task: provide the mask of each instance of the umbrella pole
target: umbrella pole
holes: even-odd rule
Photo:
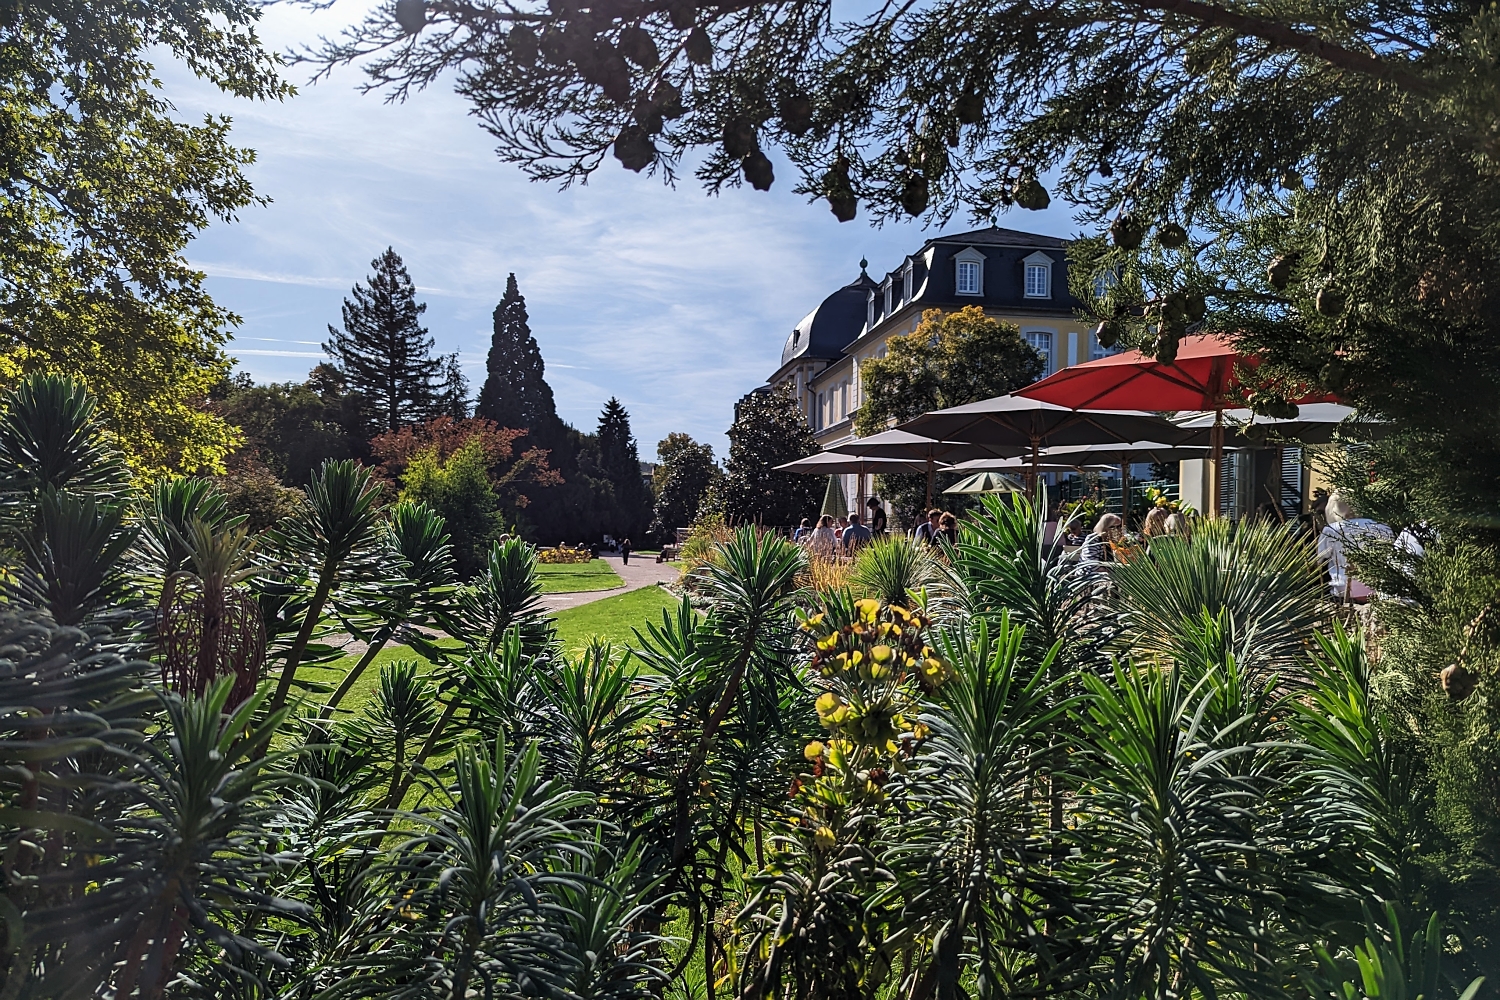
[[[865,512],[865,474],[862,469],[857,475],[857,495],[856,510],[860,515],[863,520]]]
[[[1034,503],[1038,495],[1039,438],[1034,434],[1031,438],[1031,457],[1028,486],[1029,497]]]
[[[1221,517],[1221,485],[1223,477],[1224,452],[1223,445],[1223,412],[1221,408],[1215,412],[1215,423],[1211,432],[1211,448],[1212,480],[1209,507],[1210,517]]]
[[[935,471],[933,458],[929,455],[927,459],[926,488],[926,507],[929,511],[933,504],[933,496],[935,481]],[[923,514],[923,518],[925,521],[926,512],[924,509]]]
[[[1129,531],[1129,500],[1131,484],[1130,479],[1130,467],[1128,462],[1122,461],[1119,468],[1121,480],[1122,506],[1121,516],[1122,520],[1122,529]]]

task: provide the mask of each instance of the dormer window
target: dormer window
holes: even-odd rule
[[[871,291],[867,293],[867,320],[866,325],[867,329],[873,329],[876,321],[875,300],[876,302],[875,293]]]
[[[913,295],[914,271],[914,264],[909,260],[905,266],[903,276],[903,294],[902,299],[903,303],[908,302],[912,299]]]
[[[1024,296],[1029,299],[1051,299],[1052,257],[1038,251],[1024,260]]]
[[[966,296],[981,296],[983,288],[983,271],[984,255],[970,246],[955,256],[955,290],[957,295]]]
[[[887,316],[891,315],[893,311],[893,291],[892,280],[888,277],[883,285],[884,305],[884,315]]]

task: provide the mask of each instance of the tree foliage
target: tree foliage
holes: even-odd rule
[[[1020,336],[1019,328],[986,315],[981,307],[969,306],[950,313],[927,309],[913,332],[888,338],[885,357],[868,359],[859,367],[864,399],[855,419],[855,431],[863,437],[884,430],[891,421],[902,422],[927,412],[1008,394],[1036,380],[1044,372],[1045,362]]]
[[[717,481],[700,512],[716,512],[734,521],[751,521],[774,525],[789,525],[817,510],[821,484],[811,477],[775,471],[776,466],[811,455],[818,450],[805,416],[786,387],[750,392],[737,403],[735,420],[727,432],[730,446],[723,477]]]
[[[415,287],[400,256],[390,247],[370,264],[374,273],[352,290],[353,299],[344,299],[342,330],[329,325],[329,340],[322,345],[325,352],[332,358],[349,389],[363,396],[374,425],[389,432],[430,417],[438,405],[438,381],[443,361],[432,356],[433,341],[419,320],[427,305],[415,300]]]
[[[6,70],[0,77],[0,208],[6,234],[0,277],[0,381],[10,382],[26,371],[68,374],[92,388],[107,426],[139,475],[152,477],[168,469],[217,469],[238,436],[200,403],[228,366],[222,348],[237,318],[214,303],[183,254],[190,238],[216,220],[228,221],[257,200],[243,171],[255,155],[230,143],[228,118],[211,115],[196,123],[182,120],[158,84],[153,58],[177,58],[200,78],[237,97],[277,100],[291,93],[254,31],[259,7],[239,0],[182,3],[149,2],[101,7],[71,2],[11,5],[0,14],[0,50]]]
[[[653,475],[654,506],[651,533],[661,542],[675,542],[675,529],[693,525],[703,499],[722,473],[714,459],[711,445],[697,443],[688,434],[673,432],[657,444],[657,467]]]
[[[637,443],[631,431],[628,411],[612,396],[600,414],[596,436],[600,468],[614,490],[614,519],[605,527],[616,538],[643,539],[650,522],[651,512],[651,496],[641,472]]]
[[[486,375],[476,406],[475,415],[493,421],[501,426],[527,430],[540,447],[556,448],[561,430],[552,391],[545,379],[545,365],[538,345],[530,330],[525,302],[513,273],[508,276],[506,290],[493,315],[493,336],[486,364]]]

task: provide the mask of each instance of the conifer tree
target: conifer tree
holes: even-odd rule
[[[600,415],[596,437],[600,469],[613,487],[616,503],[614,522],[607,529],[623,537],[642,538],[650,518],[650,496],[640,473],[638,447],[631,430],[629,415],[617,398],[612,397],[606,404]]]
[[[416,302],[414,285],[400,256],[390,247],[372,263],[373,272],[364,284],[357,284],[343,304],[343,331],[329,325],[330,339],[321,346],[334,360],[350,389],[366,397],[374,423],[382,430],[395,430],[431,416],[436,402],[435,384],[443,362],[432,354],[434,342],[419,320],[427,305]]]
[[[545,378],[544,362],[538,345],[530,330],[525,301],[513,272],[508,278],[505,294],[493,313],[493,338],[487,361],[487,373],[474,413],[503,427],[528,430],[536,443],[543,447],[556,448],[564,444],[561,425],[557,415],[552,391]]]
[[[469,382],[462,369],[458,351],[442,357],[441,381],[435,398],[434,416],[448,416],[458,421],[470,417]]]

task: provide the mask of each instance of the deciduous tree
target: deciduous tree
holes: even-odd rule
[[[223,345],[237,318],[214,303],[184,254],[189,239],[215,221],[226,221],[257,200],[243,171],[255,154],[231,144],[225,116],[185,122],[162,91],[153,59],[176,59],[226,93],[261,101],[291,94],[255,31],[260,6],[247,0],[146,1],[126,4],[43,3],[7,4],[0,14],[0,209],[5,237],[0,242],[0,383],[12,383],[25,371],[65,373],[88,385],[100,404],[101,416],[139,475],[218,467],[238,440],[233,428],[200,404],[228,368]]]
[[[705,495],[722,474],[714,459],[712,446],[698,443],[685,433],[673,432],[659,443],[657,449],[658,464],[653,476],[653,489],[655,500],[651,533],[661,541],[674,541],[674,529],[692,525]]]
[[[731,442],[725,472],[704,502],[703,509],[718,512],[732,520],[785,526],[816,511],[824,484],[819,478],[775,471],[776,466],[811,455],[818,450],[804,414],[786,387],[761,389],[743,396],[736,405],[736,419],[726,434]]]
[[[888,338],[886,357],[868,359],[860,367],[864,400],[855,417],[856,432],[863,436],[883,431],[890,420],[905,421],[931,410],[961,405],[1010,393],[1036,380],[1044,372],[1044,359],[1021,338],[1018,326],[992,318],[976,305],[948,313],[936,309],[924,311],[920,324],[909,334]]]

